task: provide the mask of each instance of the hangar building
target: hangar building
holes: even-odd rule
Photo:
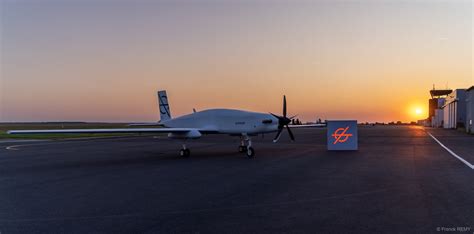
[[[470,88],[466,90],[466,131],[469,133],[474,133],[474,86],[471,86]]]
[[[444,121],[444,128],[456,129],[460,127],[466,127],[466,89],[456,89],[449,94],[446,98],[445,103],[443,107]]]

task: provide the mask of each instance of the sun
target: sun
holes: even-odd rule
[[[421,108],[416,108],[415,110],[415,114],[419,116],[419,114],[420,116],[423,112]]]
[[[422,106],[424,105],[420,103],[414,103],[410,105],[409,105],[407,109],[407,115],[414,119],[421,119],[425,118],[426,113],[426,109]]]
[[[424,118],[426,114],[426,110],[422,107],[418,106],[413,109],[412,108],[413,113],[412,115],[417,118]]]

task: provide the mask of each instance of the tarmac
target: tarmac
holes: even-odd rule
[[[273,134],[252,138],[257,157],[250,159],[238,151],[239,138],[220,135],[211,135],[187,142],[192,154],[190,158],[180,158],[178,154],[182,142],[161,137],[148,136],[67,141],[25,142],[0,142],[0,233],[239,233],[430,233],[441,232],[474,233],[474,170],[468,166],[474,164],[474,136],[453,130],[430,129],[414,126],[364,126],[359,128],[359,151],[326,151],[326,129],[294,129],[296,142],[290,142],[285,131],[278,144],[272,143]],[[446,147],[442,147],[430,134]]]

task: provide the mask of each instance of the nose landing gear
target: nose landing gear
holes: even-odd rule
[[[183,149],[180,150],[180,156],[186,158],[190,156],[190,150],[186,148],[186,146],[183,142]]]
[[[238,148],[239,153],[247,152],[245,151],[247,150],[246,146],[239,146],[239,150]]]
[[[240,136],[241,142],[241,143],[239,147],[239,151],[240,153],[244,153],[245,152],[248,158],[253,158],[255,155],[255,151],[252,146],[252,142],[250,137],[246,134],[242,134],[241,138]],[[247,145],[245,144],[247,141]]]
[[[255,156],[255,152],[253,148],[252,147],[248,147],[247,150],[247,157],[249,158],[253,158]]]

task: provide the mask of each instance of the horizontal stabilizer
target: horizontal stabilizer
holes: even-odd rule
[[[157,123],[156,122],[152,123],[138,123],[128,124],[128,126],[133,126],[131,127],[136,126],[165,126],[161,123]]]
[[[304,125],[288,125],[289,128],[322,128],[326,127],[326,124],[308,124]]]

